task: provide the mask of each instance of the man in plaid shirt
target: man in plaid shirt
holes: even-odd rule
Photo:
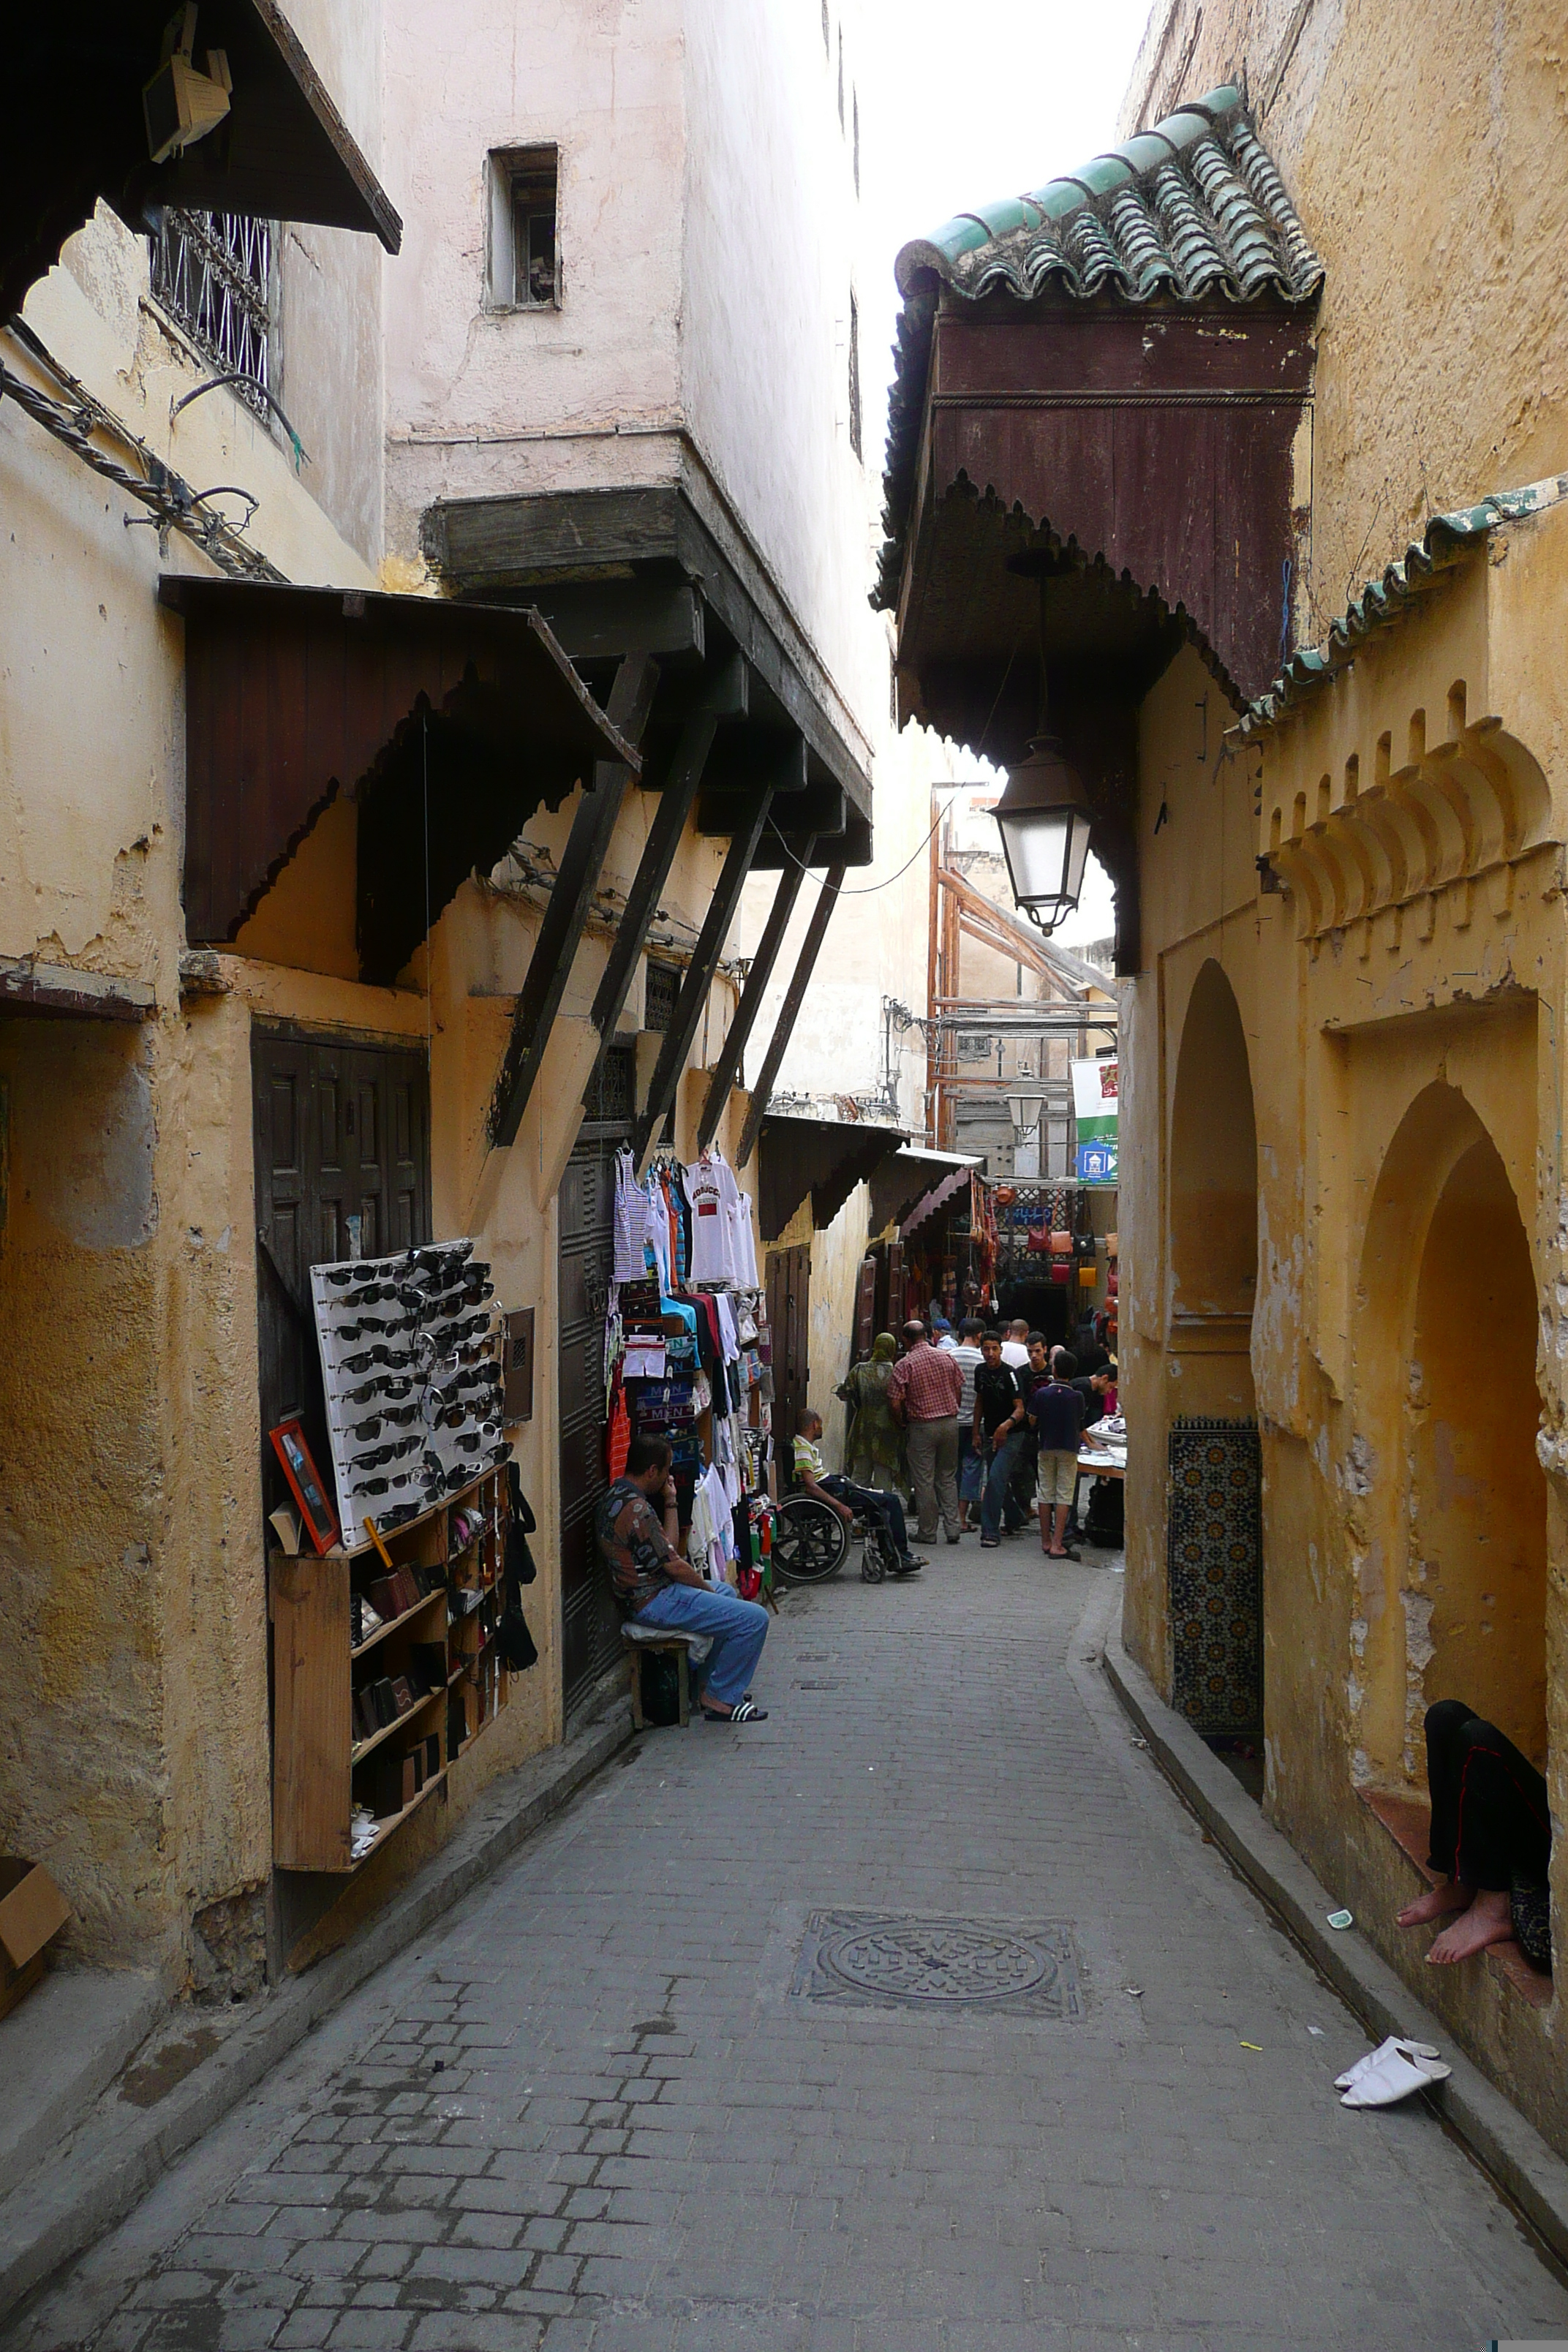
[[[952,1351],[940,1349],[929,1343],[924,1325],[914,1319],[904,1326],[905,1352],[889,1376],[886,1396],[895,1414],[906,1426],[908,1457],[917,1501],[920,1540],[929,1543],[935,1541],[939,1512],[950,1544],[958,1542],[960,1531],[957,1485],[959,1410],[963,1384],[962,1369]]]

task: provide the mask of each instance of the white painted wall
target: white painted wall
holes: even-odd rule
[[[793,0],[478,0],[456,14],[435,0],[386,0],[385,143],[408,228],[403,265],[387,272],[388,545],[395,562],[417,558],[420,513],[434,499],[688,481],[709,514],[752,551],[849,731],[868,739],[888,699],[885,626],[867,606],[880,451],[867,441],[869,473],[848,446],[847,320],[859,239],[849,131],[840,132],[836,95],[840,5],[832,8],[832,65],[823,50],[819,8]],[[486,156],[496,148],[552,142],[560,149],[560,307],[500,311],[485,308]]]

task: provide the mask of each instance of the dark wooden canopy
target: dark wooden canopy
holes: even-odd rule
[[[401,246],[402,222],[348,131],[277,0],[199,0],[196,58],[210,47],[226,50],[233,82],[229,114],[209,135],[158,167],[150,163],[141,93],[158,66],[174,0],[73,0],[69,8],[19,7],[6,33],[7,121],[0,151],[0,316],[20,310],[29,286],[53,265],[65,240],[89,219],[100,197],[132,228],[142,226],[148,207],[173,205],[321,224],[376,235],[390,253]]]
[[[963,1157],[910,1147],[900,1150],[881,1164],[872,1177],[868,1230],[875,1236],[889,1223],[900,1224],[926,1195],[951,1177],[967,1177],[971,1170],[983,1165],[978,1158]]]
[[[775,1242],[809,1192],[814,1223],[817,1231],[828,1226],[852,1191],[906,1144],[908,1135],[893,1128],[770,1112],[762,1119],[759,1151],[759,1219],[763,1242]]]
[[[1140,964],[1136,813],[1138,706],[1184,641],[1194,644],[1227,701],[1239,709],[1278,674],[1293,626],[1295,535],[1293,443],[1312,386],[1313,320],[1324,273],[1235,86],[1212,90],[1072,174],[963,215],[900,252],[896,270],[904,297],[890,396],[885,542],[874,602],[897,613],[898,708],[1005,766],[1016,763],[1038,729],[1044,702],[1093,803],[1094,846],[1117,887],[1117,970]]]
[[[164,575],[159,599],[184,617],[186,695],[185,927],[191,942],[231,942],[318,817],[340,793],[358,802],[357,923],[363,978],[390,983],[469,873],[493,866],[539,805],[557,806],[603,760],[638,772],[639,757],[610,724],[536,613],[458,605],[432,598]]]

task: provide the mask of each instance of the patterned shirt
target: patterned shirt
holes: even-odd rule
[[[963,1370],[952,1351],[943,1351],[921,1340],[896,1363],[889,1380],[887,1393],[890,1401],[904,1407],[907,1418],[911,1422],[935,1421],[957,1415],[963,1388]]]
[[[664,1564],[675,1555],[658,1513],[640,1486],[627,1477],[614,1480],[600,1503],[595,1516],[595,1536],[609,1570],[614,1595],[622,1611],[636,1612],[648,1598],[674,1582]]]

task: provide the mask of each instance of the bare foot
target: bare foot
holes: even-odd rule
[[[1508,1891],[1484,1891],[1478,1893],[1471,1906],[1436,1938],[1426,1956],[1428,1965],[1447,1965],[1461,1961],[1491,1945],[1507,1940],[1513,1935]]]
[[[1402,1927],[1415,1927],[1467,1908],[1472,1901],[1474,1890],[1453,1881],[1446,1881],[1399,1911],[1395,1921]]]

